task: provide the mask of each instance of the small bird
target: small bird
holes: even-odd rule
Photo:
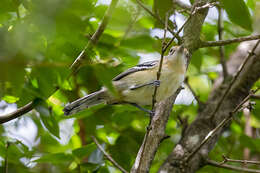
[[[116,96],[110,92],[107,88],[103,87],[102,89],[98,91],[85,96],[66,105],[63,111],[65,115],[69,115],[74,114],[82,110],[101,103],[112,104],[130,104],[144,111],[151,113],[152,112],[140,106],[143,105],[152,105],[152,96],[154,92],[154,86],[158,86],[158,92],[157,90],[156,100],[159,101],[163,100],[173,95],[180,86],[184,80],[188,55],[188,51],[182,46],[176,46],[171,48],[168,55],[164,57],[161,72],[160,81],[156,80],[160,61],[158,60],[150,61],[139,64],[123,72],[117,76],[112,80],[112,84],[114,87],[117,94]]]

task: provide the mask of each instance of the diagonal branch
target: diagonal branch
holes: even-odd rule
[[[224,81],[227,78],[228,74],[228,73],[225,60],[225,56],[224,47],[222,46],[219,47],[220,57],[220,62],[222,66],[223,75]],[[220,42],[223,38],[223,11],[221,7],[218,7],[218,15],[219,13],[218,20],[218,34],[219,40]]]
[[[144,138],[145,138],[139,150],[134,164],[132,168],[131,169],[131,173],[138,173],[149,172],[149,169],[155,156],[157,150],[162,140],[165,139],[165,130],[168,119],[170,115],[173,104],[175,100],[181,89],[182,88],[179,88],[176,93],[172,96],[163,101],[160,102],[156,105],[155,114],[151,121],[151,125],[149,127],[149,133],[146,133]],[[142,157],[141,159],[141,153],[144,153]]]
[[[219,101],[223,95],[230,81],[222,81],[221,85],[219,82],[215,82],[215,86],[211,92],[208,100],[205,107],[202,112],[199,112],[196,118],[187,128],[183,134],[180,140],[167,159],[161,167],[159,171],[160,173],[164,172],[171,172],[176,173],[181,171],[180,165],[184,162],[185,155],[193,151],[210,132],[215,128],[216,124],[218,124],[229,115],[229,114],[248,94],[255,82],[259,79],[260,75],[260,54],[257,53],[254,58],[250,58],[249,63],[247,63],[245,67],[239,76],[239,79],[235,81],[235,82],[227,96],[224,100],[220,110],[216,114],[215,119],[211,122],[209,115],[211,115]],[[192,158],[183,169],[185,169],[184,172],[188,173],[195,172],[206,164],[204,159],[208,157],[209,153],[213,148],[224,130],[218,130],[217,134],[202,147]],[[236,52],[230,59],[229,58],[228,67],[234,71],[238,68],[237,63],[241,62],[245,57],[247,50],[239,46]],[[249,49],[251,49],[255,46],[255,42],[249,42]],[[259,46],[256,52],[259,52],[260,48]]]
[[[260,94],[256,94],[251,97],[254,99],[260,99]]]
[[[222,156],[224,160],[220,163],[223,164],[229,162],[237,163],[246,164],[253,164],[260,165],[260,161],[256,161],[246,160],[241,160],[231,159],[227,157],[224,155]]]
[[[29,103],[22,107],[11,113],[9,113],[5,115],[1,115],[0,118],[0,124],[5,123],[9,121],[19,117],[26,113],[27,113],[33,109],[37,104],[37,101],[35,100],[30,102]]]
[[[206,164],[217,167],[222,168],[228,169],[241,172],[256,173],[260,173],[260,170],[251,169],[247,168],[234,166],[226,164],[224,164],[211,160],[208,159],[206,162]]]
[[[148,157],[147,159],[148,154],[146,154],[147,149],[150,147],[149,136],[153,130],[152,129],[152,123],[154,119],[156,116],[151,114],[150,117],[149,125],[148,126],[147,131],[144,137],[143,143],[140,149],[134,165],[132,169],[131,170],[132,173],[135,172],[146,172],[149,170],[152,159],[150,156],[150,158]],[[165,43],[166,35],[168,24],[168,12],[166,15],[165,21],[164,36],[162,44],[161,52],[161,56],[157,73],[157,80],[159,80],[160,79],[163,61],[164,55],[166,50],[165,46],[167,46]],[[155,114],[155,107],[154,107],[156,103],[156,97],[158,86],[155,86],[153,95],[152,96],[152,113]],[[164,136],[160,138],[159,137],[157,143],[154,143],[159,145],[164,138]]]
[[[94,136],[91,136],[92,139],[97,146],[102,152],[109,161],[116,167],[124,173],[128,173],[128,171],[127,171],[123,168],[109,155],[104,149]]]
[[[160,59],[159,66],[157,73],[157,80],[159,81],[160,79],[162,67],[164,56],[165,53],[167,48],[165,48],[166,44],[165,46],[166,42],[165,43],[166,38],[166,34],[168,26],[168,13],[166,13],[165,26],[164,30],[164,34],[161,50],[161,55]],[[156,103],[156,93],[157,95],[158,86],[155,86],[154,91],[152,98],[152,111],[154,111],[154,107]]]
[[[70,68],[71,68],[73,72],[77,72],[80,67],[82,63],[83,59],[85,59],[86,54],[86,50],[97,44],[97,43],[99,39],[106,27],[110,19],[115,8],[117,4],[118,0],[112,0],[107,10],[106,11],[104,16],[98,28],[91,38],[90,41],[81,52],[74,62],[73,63]]]
[[[234,77],[233,77],[231,82],[229,84],[226,90],[225,91],[225,92],[221,98],[212,114],[210,115],[211,119],[214,119],[214,117],[216,113],[219,109],[227,95],[233,85],[238,78],[245,66],[251,57],[255,55],[254,53],[260,42],[260,41],[259,39],[253,48],[252,51],[248,53],[248,55],[245,60],[240,67],[238,71]]]
[[[256,35],[254,35],[242,37],[232,39],[228,40],[211,41],[205,42],[201,42],[200,46],[199,46],[200,48],[207,47],[222,46],[234,43],[244,42],[245,41],[256,40],[260,39],[260,34]]]
[[[236,106],[236,107],[233,111],[229,113],[229,116],[228,116],[219,123],[218,126],[211,131],[209,133],[199,145],[188,155],[187,156],[184,160],[186,161],[184,162],[189,162],[189,161],[203,146],[204,145],[212,138],[216,135],[216,133],[231,121],[233,117],[239,110],[243,105],[246,102],[250,99],[250,97],[258,90],[251,92],[240,104]]]
[[[250,93],[226,118],[222,120],[220,124],[211,131],[209,133],[199,145],[185,158],[185,161],[189,161],[203,146],[204,145],[217,133],[219,129],[220,129],[224,126],[231,120],[233,116],[239,109],[256,91],[254,93]],[[223,102],[223,101],[226,97],[234,83],[237,79],[247,63],[250,58],[250,57],[254,55],[254,52],[260,42],[260,39],[255,45],[253,48],[251,53],[249,53],[247,57],[230,83],[225,91],[225,92],[221,98],[213,112],[210,116],[211,120],[213,120],[215,115],[218,111]]]

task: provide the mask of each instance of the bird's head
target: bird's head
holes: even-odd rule
[[[182,46],[175,46],[171,47],[171,48],[168,55],[169,57],[178,58],[182,59],[185,63],[186,65],[189,57],[189,51],[181,45]]]

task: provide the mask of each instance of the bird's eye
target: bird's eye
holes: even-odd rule
[[[173,48],[171,48],[169,53],[172,54],[174,53],[175,49]]]

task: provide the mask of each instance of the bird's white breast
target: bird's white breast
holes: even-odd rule
[[[185,70],[181,67],[179,67],[183,69],[174,68],[168,67],[170,66],[165,65],[161,72],[160,81],[160,85],[157,92],[156,99],[158,101],[160,101],[174,94],[174,93],[179,87],[183,81],[184,79]],[[134,90],[127,89],[123,91],[122,92],[123,100],[127,102],[136,103],[140,105],[151,105],[152,103],[152,96],[154,92],[154,88],[156,88],[152,85],[148,85]],[[132,76],[130,75],[123,81],[133,86],[137,84],[138,85],[151,82],[152,81],[156,80],[156,75],[158,68],[155,68],[155,69],[149,72],[144,71],[136,72],[139,73]],[[147,73],[151,73],[148,76]]]

